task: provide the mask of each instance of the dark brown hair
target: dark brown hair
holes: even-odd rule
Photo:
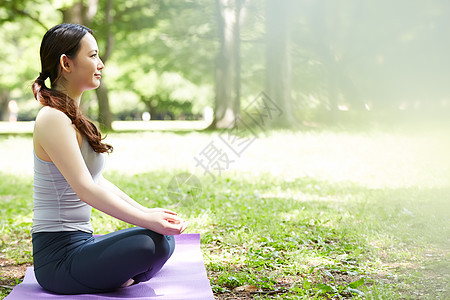
[[[49,106],[59,110],[67,115],[78,130],[87,137],[89,143],[95,152],[100,153],[106,152],[110,153],[114,148],[110,145],[102,142],[101,132],[97,126],[83,114],[74,100],[67,95],[54,89],[46,87],[45,80],[50,77],[51,86],[53,87],[62,75],[60,63],[60,58],[63,53],[70,58],[75,58],[80,47],[80,42],[86,33],[94,34],[92,30],[82,25],[64,23],[55,26],[47,31],[42,40],[40,49],[41,69],[41,73],[31,86],[36,100],[45,106]]]

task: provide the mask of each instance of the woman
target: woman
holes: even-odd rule
[[[42,71],[32,87],[36,99],[43,105],[36,118],[33,138],[34,158],[34,213],[32,231],[34,270],[38,282],[44,289],[61,294],[72,294],[106,292],[150,279],[164,264],[174,251],[174,235],[182,233],[188,224],[170,210],[157,208],[149,209],[136,202],[101,175],[104,166],[105,154],[112,151],[112,146],[103,142],[98,128],[82,114],[79,108],[82,93],[86,90],[97,88],[100,84],[101,72],[104,66],[99,56],[97,43],[90,28],[75,24],[60,24],[50,29],[44,36],[41,44],[40,53]],[[90,221],[91,206],[118,219],[137,226],[95,238]],[[49,77],[52,88],[46,88],[45,81]]]

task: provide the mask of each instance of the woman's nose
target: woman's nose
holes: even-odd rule
[[[100,58],[99,59],[98,70],[100,70],[104,68],[104,64]]]

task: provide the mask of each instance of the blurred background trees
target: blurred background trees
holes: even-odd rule
[[[388,1],[237,0],[51,0],[0,0],[0,119],[7,120],[9,101],[17,101],[19,108],[18,120],[33,120],[39,106],[33,99],[30,86],[40,71],[39,48],[41,39],[46,30],[61,22],[80,23],[93,28],[105,66],[101,88],[84,94],[83,109],[106,129],[111,129],[112,120],[140,120],[144,112],[149,112],[152,120],[199,119],[208,106],[213,108],[214,118],[209,128],[223,128],[233,126],[237,118],[245,119],[244,111],[263,90],[283,113],[271,118],[271,126],[290,127],[337,122],[347,119],[381,121],[406,115],[419,116],[446,117],[450,109],[449,62],[449,4],[444,0],[416,1],[399,0],[394,2]]]

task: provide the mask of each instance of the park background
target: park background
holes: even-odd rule
[[[21,279],[20,267],[32,263],[29,231],[32,215],[32,139],[33,121],[40,107],[32,95],[30,86],[40,71],[39,48],[43,34],[52,26],[62,22],[81,23],[93,29],[105,67],[100,88],[84,93],[81,104],[84,112],[101,126],[115,150],[109,158],[106,176],[143,204],[173,208],[192,221],[189,232],[202,232],[204,260],[217,298],[313,298],[340,297],[445,299],[449,292],[449,186],[450,40],[450,5],[444,0],[420,1],[202,0],[194,1],[108,0],[0,1],[0,6],[0,142],[1,280],[3,297]],[[128,226],[94,212],[93,224],[103,233]],[[206,169],[199,162],[208,150],[221,150],[223,159]],[[191,179],[188,189],[174,194],[173,181]]]

